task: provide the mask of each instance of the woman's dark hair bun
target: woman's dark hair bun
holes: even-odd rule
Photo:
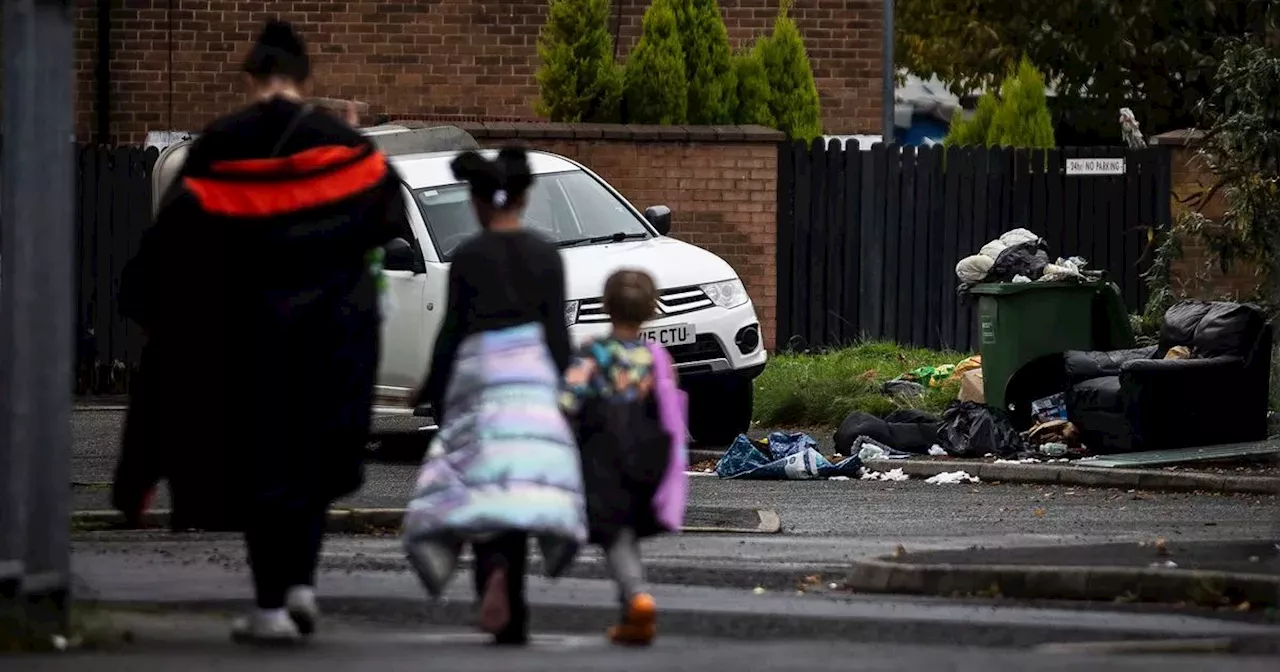
[[[245,72],[257,79],[264,80],[274,77],[280,77],[302,82],[310,77],[310,62],[305,42],[291,23],[277,18],[270,20],[265,24],[247,58],[244,67]]]
[[[497,157],[491,161],[474,151],[467,151],[455,158],[451,165],[455,178],[467,182],[474,198],[500,210],[513,208],[520,204],[533,181],[526,149],[510,145],[501,149]]]

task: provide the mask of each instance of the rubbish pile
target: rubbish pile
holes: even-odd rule
[[[1031,406],[1034,424],[1031,428],[1021,433],[1021,437],[1033,455],[1051,459],[1085,457],[1088,453],[1087,447],[1083,445],[1078,428],[1068,420],[1065,396],[1062,392],[1033,402]]]
[[[740,435],[729,448],[716,465],[716,473],[720,478],[729,479],[786,480],[810,480],[836,477],[857,478],[861,473],[861,462],[857,456],[849,457],[833,463],[819,452],[817,441],[807,434],[776,432],[761,440],[751,440],[745,435]]]
[[[1027,282],[1081,282],[1099,279],[1104,274],[1100,271],[1084,270],[1087,263],[1082,257],[1059,258],[1050,262],[1046,241],[1028,230],[1020,228],[1010,231],[984,245],[978,253],[964,258],[957,263],[955,271],[961,283],[959,291],[965,294],[972,286],[983,283],[1004,282],[1022,283]]]

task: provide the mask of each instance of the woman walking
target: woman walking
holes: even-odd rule
[[[476,589],[480,604],[480,626],[500,644],[518,645],[528,642],[528,617],[523,584],[530,535],[539,541],[548,575],[556,576],[567,567],[586,537],[579,459],[571,432],[558,406],[558,385],[570,359],[570,341],[564,317],[564,273],[557,248],[521,226],[521,216],[533,179],[524,150],[509,147],[490,160],[472,151],[459,156],[451,165],[456,178],[467,183],[481,231],[457,250],[450,269],[448,316],[437,341],[431,371],[420,397],[434,406],[441,427],[420,473],[404,524],[407,553],[429,592],[438,596],[452,573],[462,545],[471,542],[476,558]]]
[[[258,608],[233,626],[235,639],[248,642],[293,642],[312,632],[318,615],[314,592],[316,565],[329,503],[360,486],[377,363],[380,319],[376,283],[367,257],[402,231],[406,217],[398,179],[382,155],[346,121],[303,104],[302,91],[311,71],[306,48],[289,23],[269,21],[245,62],[244,73],[254,101],[248,107],[213,122],[197,139],[137,254],[123,272],[121,312],[142,325],[149,335],[143,366],[144,385],[133,400],[115,505],[134,517],[143,507],[150,480],[165,475],[173,492],[174,526],[244,530]]]

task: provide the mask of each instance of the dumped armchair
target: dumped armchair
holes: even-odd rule
[[[1250,304],[1219,302],[1185,301],[1170,307],[1165,316],[1157,346],[1109,352],[1067,351],[1063,357],[1068,384],[1067,399],[1068,418],[1081,430],[1083,441],[1094,453],[1113,453],[1160,449],[1173,449],[1266,439],[1272,340],[1272,330],[1261,310]]]

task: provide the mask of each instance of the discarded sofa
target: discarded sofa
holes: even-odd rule
[[[1068,386],[1066,397],[1068,419],[1080,429],[1083,442],[1094,454],[1182,448],[1266,439],[1271,355],[1273,334],[1262,311],[1254,305],[1223,302],[1185,301],[1172,306],[1166,313],[1157,346],[1109,352],[1066,351],[1063,359]]]

